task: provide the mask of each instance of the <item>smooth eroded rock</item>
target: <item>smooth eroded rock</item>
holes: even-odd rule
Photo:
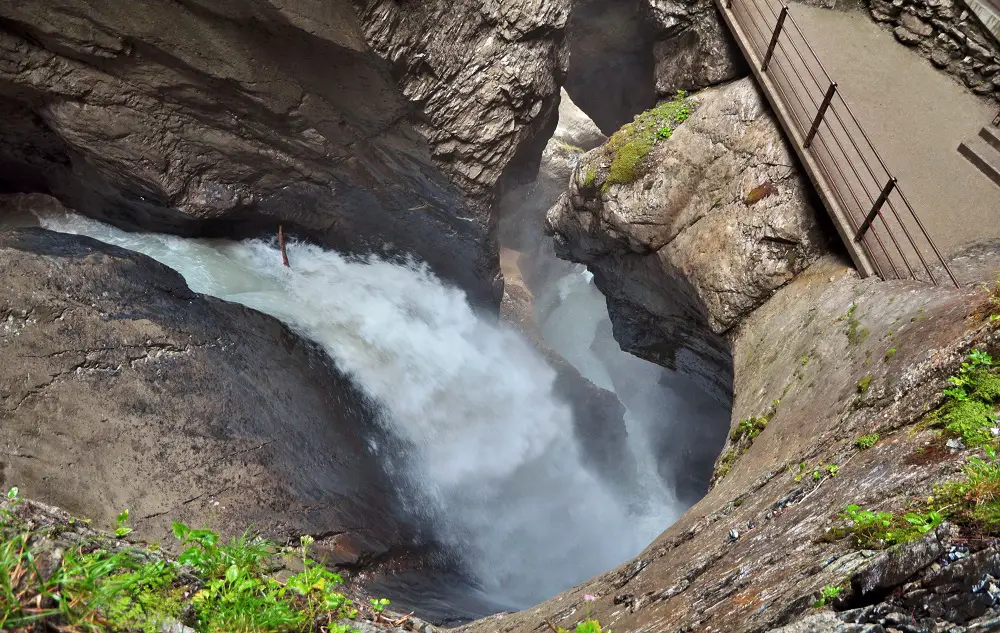
[[[780,130],[750,79],[701,92],[693,98],[694,112],[668,139],[657,141],[631,183],[606,185],[610,156],[601,149],[588,153],[576,168],[569,190],[549,212],[547,219],[559,256],[588,265],[607,298],[617,341],[634,354],[691,375],[722,399],[729,398],[730,353],[723,336],[822,253],[826,244],[807,183],[799,171]]]
[[[300,535],[353,534],[354,548],[338,562],[351,564],[401,542],[389,508],[393,493],[365,441],[375,430],[372,406],[332,365],[326,356],[273,318],[235,304],[193,293],[177,273],[147,257],[86,238],[31,228],[0,232],[0,274],[5,288],[0,307],[0,488],[18,486],[23,493],[95,520],[98,526],[113,525],[116,514],[127,507],[140,536],[168,544],[171,520],[210,526],[226,534],[240,534],[249,526],[280,542]]]

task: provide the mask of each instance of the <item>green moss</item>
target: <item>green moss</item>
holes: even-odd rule
[[[728,449],[721,457],[711,480],[716,481],[720,480],[726,476],[735,462],[738,455],[736,450],[732,449]]]
[[[983,445],[994,439],[990,430],[993,425],[991,417],[993,410],[988,404],[972,399],[961,401],[955,401],[942,410],[939,417],[944,423],[944,429],[954,436],[961,437],[966,446],[974,447]]]
[[[884,359],[887,363],[898,351],[897,348],[893,347],[893,348],[888,349],[885,354]]]
[[[868,389],[872,381],[872,375],[865,375],[857,384],[857,386],[859,393],[864,394]]]
[[[841,319],[847,321],[848,325],[847,334],[848,342],[852,345],[860,345],[870,336],[870,329],[860,327],[860,323],[855,314],[858,306],[855,303]]]
[[[643,174],[644,160],[654,147],[654,140],[642,134],[620,145],[614,154],[604,186],[605,190],[613,184],[624,184],[634,182]]]
[[[589,188],[593,186],[594,182],[596,181],[597,173],[596,169],[594,167],[590,167],[587,171],[584,178],[583,185],[585,188]]]
[[[1000,402],[1000,375],[992,373],[980,378],[972,395],[982,401],[990,403],[996,403]]]
[[[874,446],[879,441],[880,437],[878,433],[871,433],[859,437],[855,442],[855,446],[861,450],[866,450]]]
[[[1000,376],[990,355],[979,350],[975,350],[969,354],[967,362],[963,363],[958,373],[947,380],[951,386],[944,390],[945,400],[941,406],[927,416],[926,422],[943,427],[948,434],[962,439],[966,446],[973,447],[997,443],[992,431],[996,424],[995,418],[996,408],[995,404],[1000,398]]]
[[[689,118],[694,109],[694,104],[683,91],[679,91],[675,99],[661,104],[652,109],[637,115],[634,120],[614,133],[602,149],[605,159],[610,161],[608,173],[602,186],[602,193],[607,191],[612,185],[632,183],[645,173],[646,167],[645,160],[657,143],[668,140],[679,125]]]

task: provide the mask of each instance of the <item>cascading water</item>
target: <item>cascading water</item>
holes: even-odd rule
[[[193,290],[252,307],[276,317],[325,348],[337,365],[383,408],[380,422],[395,441],[375,448],[412,499],[406,509],[464,568],[501,609],[526,607],[634,556],[682,511],[667,486],[640,486],[642,499],[620,500],[593,474],[578,452],[571,410],[553,394],[554,371],[519,334],[485,322],[474,314],[461,291],[445,286],[423,266],[394,264],[377,258],[351,259],[311,245],[293,244],[289,249],[291,268],[282,267],[276,246],[262,241],[195,240],[163,235],[127,233],[81,216],[56,215],[39,218],[43,228],[83,235],[149,255],[181,273]],[[631,442],[637,464],[655,467],[642,442]],[[639,472],[640,480],[657,481],[656,473]]]

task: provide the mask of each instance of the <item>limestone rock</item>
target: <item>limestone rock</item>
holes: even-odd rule
[[[609,133],[631,120],[632,116],[654,105],[657,97],[673,95],[678,89],[692,91],[749,74],[737,45],[730,36],[711,0],[576,0],[573,5],[568,34],[570,55],[566,84],[567,90],[604,132]]]
[[[919,36],[924,37],[930,36],[934,32],[934,28],[915,15],[910,13],[903,13],[901,17],[901,23],[904,28],[913,33]]]
[[[749,71],[742,54],[729,33],[712,1],[699,0],[681,3],[664,0],[647,0],[657,32],[662,33],[654,47],[656,89],[658,96],[670,97],[678,90],[693,91],[747,75]]]
[[[914,33],[903,26],[898,26],[892,31],[898,41],[908,46],[916,46],[920,41],[920,36]]]
[[[559,119],[555,133],[545,146],[537,176],[533,181],[506,191],[500,198],[497,204],[499,219],[499,239],[502,246],[524,252],[533,252],[542,241],[547,241],[543,228],[545,214],[566,188],[573,170],[584,151],[601,145],[606,139],[591,119],[576,106],[564,90],[559,109]]]
[[[275,231],[277,223],[340,250],[408,252],[427,262],[439,276],[464,288],[474,302],[495,307],[499,302],[499,278],[490,207],[499,180],[513,163],[532,166],[554,125],[566,9],[563,0],[527,0],[502,6],[471,2],[350,2],[346,0],[238,0],[137,3],[126,0],[57,0],[45,3],[2,3],[0,17],[0,190],[50,193],[84,214],[124,227],[197,235],[241,236]]]
[[[857,602],[874,605],[872,613],[818,615],[812,606],[824,585],[837,585],[877,559],[875,553],[856,550],[853,539],[824,539],[847,504],[902,514],[910,511],[911,500],[933,494],[934,487],[957,476],[970,454],[948,451],[927,461],[916,451],[938,437],[935,430],[914,428],[938,402],[945,378],[957,371],[970,349],[999,350],[996,331],[979,310],[989,300],[982,291],[949,289],[915,282],[864,280],[836,256],[824,256],[754,311],[729,335],[733,348],[736,391],[730,431],[740,429],[740,419],[758,415],[780,399],[775,415],[711,491],[635,558],[525,612],[493,616],[458,629],[462,633],[529,633],[546,621],[571,630],[587,613],[615,632],[681,631],[760,632],[804,622],[804,626],[783,631],[935,631],[990,630],[1000,613],[997,546],[973,560],[961,539],[947,544],[945,556],[919,573],[925,557],[916,561],[916,577]],[[788,464],[839,463],[837,476],[796,481]],[[852,343],[842,317],[854,304],[853,317],[871,333],[864,341]],[[853,441],[875,430],[884,438],[870,450],[858,451]],[[898,351],[890,361],[882,361],[889,336]],[[870,375],[871,387],[859,397],[857,382]],[[993,248],[991,262],[995,268],[1000,250]],[[933,605],[934,613],[923,611],[920,604]]]
[[[587,264],[607,298],[616,338],[626,350],[697,379],[721,399],[728,398],[729,351],[723,336],[822,253],[825,243],[807,188],[777,125],[750,79],[698,93],[695,112],[665,141],[658,142],[645,160],[646,172],[633,183],[605,187],[606,157],[600,149],[588,153],[574,172],[569,191],[547,214],[559,257]]]
[[[140,537],[170,544],[170,521],[212,526],[227,534],[240,534],[250,525],[268,537],[285,543],[300,534],[353,533],[364,545],[347,564],[402,542],[386,507],[393,492],[365,442],[378,430],[366,399],[334,369],[326,356],[274,319],[244,307],[191,292],[177,273],[146,257],[86,238],[33,229],[0,231],[0,274],[5,290],[0,299],[0,413],[0,489],[17,485],[22,493],[54,503],[101,526],[113,526],[116,514],[127,507]]]

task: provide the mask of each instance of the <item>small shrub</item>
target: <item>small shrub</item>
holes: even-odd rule
[[[873,379],[871,375],[866,375],[858,382],[857,386],[859,393],[863,394],[866,393],[870,386]]]
[[[995,442],[993,431],[997,424],[996,417],[996,403],[1000,402],[1000,377],[997,373],[995,363],[989,354],[975,349],[970,353],[957,374],[948,379],[950,387],[944,390],[945,402],[935,411],[928,415],[928,421],[944,428],[948,434],[961,438],[966,446],[976,447]]]
[[[879,433],[874,433],[867,434],[860,437],[855,441],[855,446],[861,450],[866,450],[874,446],[880,439]]]
[[[943,522],[945,516],[937,511],[931,511],[926,514],[912,513],[899,517],[890,512],[867,510],[853,504],[845,507],[839,518],[845,526],[831,531],[835,537],[852,536],[857,546],[866,549],[879,549],[918,538],[935,528]]]
[[[897,348],[893,347],[888,349],[885,354],[884,359],[887,363],[897,352]]]
[[[825,606],[837,598],[842,592],[844,588],[843,586],[833,585],[825,585],[820,591],[820,598],[814,602],[812,606],[815,608],[820,608]]]

